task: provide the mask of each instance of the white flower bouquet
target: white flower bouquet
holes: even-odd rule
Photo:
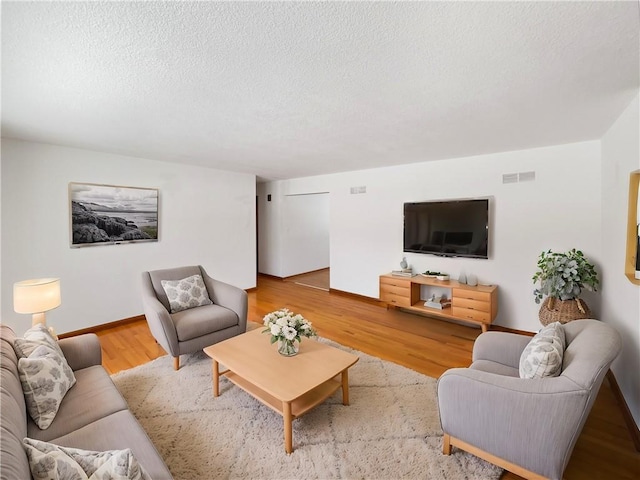
[[[310,322],[305,319],[302,315],[294,313],[285,308],[266,314],[262,322],[266,328],[262,333],[271,333],[271,344],[278,342],[278,350],[282,355],[289,356],[297,354],[300,342],[302,337],[311,337],[317,335]]]

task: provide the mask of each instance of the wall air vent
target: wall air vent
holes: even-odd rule
[[[527,171],[529,172],[510,173],[502,175],[502,184],[510,184],[528,181],[535,181],[535,171]]]
[[[518,180],[519,182],[528,181],[534,181],[535,179],[535,171],[529,171],[527,172],[520,172],[518,175]]]
[[[518,181],[518,174],[516,173],[511,173],[509,174],[503,174],[502,179],[502,183],[504,184],[517,183]]]

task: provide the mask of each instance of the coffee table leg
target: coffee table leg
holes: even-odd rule
[[[287,454],[291,454],[293,452],[292,441],[292,421],[291,402],[283,402],[284,433],[285,451]]]
[[[213,393],[214,397],[220,396],[219,395],[219,363],[215,360],[214,359],[212,364],[213,382]]]
[[[349,399],[348,378],[348,369],[345,369],[342,373],[342,387],[343,405],[349,406]]]

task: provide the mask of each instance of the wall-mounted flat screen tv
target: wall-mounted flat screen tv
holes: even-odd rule
[[[445,256],[466,257],[488,259],[489,221],[489,198],[482,199],[468,199],[404,203],[404,252],[421,253]]]

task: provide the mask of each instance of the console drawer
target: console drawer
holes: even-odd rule
[[[387,284],[380,284],[380,293],[382,297],[383,292],[386,294],[390,294],[407,297],[409,299],[411,291],[411,286],[399,286]]]
[[[453,298],[457,298],[475,300],[479,301],[490,302],[491,294],[488,292],[483,292],[475,290],[460,288],[452,288],[452,294]]]
[[[380,277],[380,300],[396,306],[411,307],[412,284],[410,280],[385,277]]]
[[[409,289],[411,288],[411,280],[402,278],[398,278],[386,277],[382,276],[380,279],[380,287],[381,289],[386,286],[397,287]]]
[[[465,298],[460,298],[455,295],[452,299],[452,307],[460,307],[471,310],[476,310],[484,312],[491,312],[491,304],[487,301],[482,301],[469,299]]]
[[[459,318],[464,319],[473,320],[478,322],[487,323],[491,323],[491,313],[487,312],[476,310],[460,307],[452,306],[452,315]]]
[[[407,291],[404,295],[399,295],[391,291],[381,290],[380,295],[380,300],[387,303],[398,306],[409,307],[411,306],[411,302],[410,291]]]

